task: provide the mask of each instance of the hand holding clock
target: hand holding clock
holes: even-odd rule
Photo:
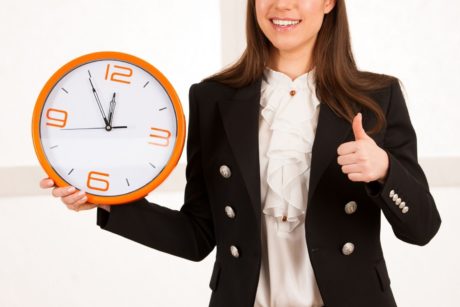
[[[66,205],[68,209],[76,211],[94,209],[92,208],[99,207],[110,212],[110,205],[100,205],[96,204],[88,203],[86,193],[83,191],[78,191],[75,187],[71,186],[65,187],[57,187],[52,179],[47,178],[43,178],[40,182],[40,187],[43,189],[53,188],[52,193],[53,197],[61,197],[61,201]]]

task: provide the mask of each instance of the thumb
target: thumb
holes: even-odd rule
[[[370,138],[369,137],[366,133],[362,125],[362,113],[359,112],[354,118],[352,123],[353,133],[354,131],[355,140],[364,139]]]

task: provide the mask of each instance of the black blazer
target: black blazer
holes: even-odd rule
[[[189,92],[190,112],[188,126],[186,180],[184,203],[179,211],[142,199],[125,205],[111,206],[111,213],[97,208],[97,224],[102,228],[157,250],[194,261],[201,261],[217,246],[216,257],[209,285],[212,290],[209,307],[253,307],[258,283],[261,259],[261,210],[258,138],[259,107],[261,79],[250,85],[236,90],[216,82],[202,82],[192,85]],[[386,130],[372,137],[389,155],[389,173],[383,185],[376,181],[367,183],[350,181],[337,162],[337,149],[340,144],[354,140],[351,124],[339,117],[326,104],[321,103],[317,129],[312,152],[312,161],[308,197],[308,208],[305,225],[306,241],[311,262],[324,303],[327,307],[383,307],[396,306],[380,242],[380,221],[381,210],[398,238],[411,244],[426,245],[439,230],[441,220],[424,173],[417,160],[416,136],[399,83],[395,81],[388,87],[370,94],[384,110],[388,124]],[[367,131],[375,121],[370,112],[363,110],[363,126]],[[345,212],[345,205],[351,201],[357,202],[357,210],[350,215]],[[346,242],[354,243],[354,251],[348,255],[342,251]],[[219,169],[225,164],[232,172],[228,178]],[[409,209],[405,214],[396,203],[403,200]],[[231,206],[236,215],[232,219],[225,210],[225,206]],[[230,246],[236,246],[238,253],[231,252]]]

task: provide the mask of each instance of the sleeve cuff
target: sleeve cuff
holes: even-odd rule
[[[372,181],[364,184],[367,195],[375,201],[385,211],[389,210],[398,216],[401,217],[409,211],[409,206],[406,206],[407,199],[410,199],[410,191],[414,189],[411,185],[413,181],[410,175],[393,155],[386,150],[389,157],[389,167],[387,176],[383,184],[377,181]]]
[[[108,221],[111,212],[109,212],[101,208],[97,207],[97,225],[104,229]],[[111,206],[111,211],[112,211],[115,206]]]
[[[383,190],[387,187],[389,179],[391,175],[392,171],[392,157],[388,150],[384,149],[388,155],[388,159],[389,163],[388,168],[387,175],[383,183],[379,182],[378,180],[372,181],[365,183],[365,189],[369,197],[376,198],[380,196]]]
[[[378,197],[380,194],[383,188],[384,184],[381,183],[377,181],[370,181],[372,182],[365,183],[365,189],[367,193],[370,197]]]
[[[119,205],[112,205],[110,208],[110,212],[98,207],[97,210],[97,225],[103,229],[108,230],[114,227],[112,226],[109,225],[115,223],[117,225],[121,224],[124,220],[124,216],[133,210],[139,209],[140,206],[145,206],[150,204],[145,197],[140,199],[127,203]]]

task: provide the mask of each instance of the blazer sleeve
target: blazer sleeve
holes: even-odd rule
[[[97,223],[101,228],[160,251],[194,261],[201,261],[213,250],[215,244],[214,230],[211,211],[202,171],[198,111],[198,107],[195,95],[196,84],[192,84],[189,91],[189,116],[187,146],[186,184],[184,195],[184,202],[180,210],[174,210],[148,201],[144,198],[127,204],[111,206],[110,212],[97,207]]]
[[[387,152],[389,159],[389,167],[386,179],[383,184],[375,180],[365,184],[365,189],[367,193],[380,208],[391,226],[395,235],[403,241],[418,245],[426,245],[435,235],[440,227],[441,219],[434,200],[430,192],[426,177],[418,162],[417,153],[417,143],[416,134],[411,122],[407,106],[398,79],[392,85],[389,106],[387,112],[387,127],[384,138],[383,149]],[[402,202],[404,202],[407,209],[400,208]]]

